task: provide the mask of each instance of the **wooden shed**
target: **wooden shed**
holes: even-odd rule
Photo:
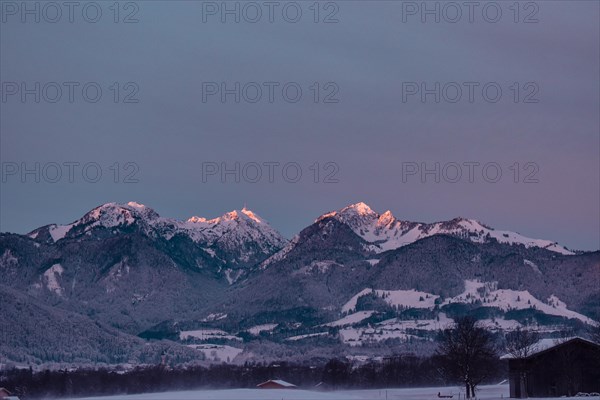
[[[544,339],[533,346],[531,351],[527,357],[519,358],[508,355],[501,357],[509,361],[509,375],[510,397],[515,398],[538,397],[550,397],[573,396],[579,393],[600,393],[600,345],[582,338],[577,337],[562,341],[551,339]]]

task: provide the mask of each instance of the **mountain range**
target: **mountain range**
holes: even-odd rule
[[[496,230],[473,219],[458,218],[433,224],[398,220],[389,210],[381,215],[362,202],[324,214],[288,241],[263,218],[246,208],[229,212],[217,218],[192,217],[185,221],[162,217],[148,206],[132,202],[102,204],[68,225],[45,225],[25,235],[0,233],[0,293],[4,317],[1,322],[0,363],[71,363],[102,362],[108,364],[154,362],[167,352],[171,362],[255,360],[311,354],[343,351],[349,354],[376,353],[383,345],[427,348],[436,330],[450,323],[458,315],[472,314],[492,329],[507,330],[526,324],[548,332],[567,326],[580,330],[600,320],[600,252],[575,252],[553,241],[528,238],[514,232]]]

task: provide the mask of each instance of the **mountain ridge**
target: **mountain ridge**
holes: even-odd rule
[[[243,267],[251,265],[265,258],[275,250],[282,248],[288,242],[285,238],[255,213],[245,208],[226,213],[219,217],[210,219],[194,216],[184,221],[162,217],[153,209],[137,202],[122,203],[106,203],[96,207],[77,220],[65,225],[51,224],[33,230],[26,235],[35,240],[55,243],[67,239],[76,239],[86,236],[92,236],[93,231],[102,229],[106,231],[102,238],[113,233],[136,230],[151,238],[169,240],[176,236],[186,236],[213,257],[227,263]]]
[[[575,254],[574,252],[554,241],[529,238],[516,232],[498,230],[477,220],[461,217],[429,223],[410,221],[398,219],[388,210],[381,214],[374,211],[365,202],[358,202],[334,211],[327,212],[316,218],[315,222],[328,218],[334,218],[348,225],[360,236],[374,245],[375,251],[384,251],[403,246],[425,237],[437,234],[466,235],[472,240],[481,242],[492,238],[508,244],[522,244],[528,247],[539,247],[567,255]],[[263,218],[245,207],[240,210],[233,210],[215,218],[193,216],[185,220],[161,217],[154,209],[136,202],[126,203],[106,203],[93,209],[77,220],[65,225],[51,224],[35,229],[27,234],[34,239],[46,228],[55,242],[66,237],[74,227],[95,222],[106,227],[115,227],[132,224],[137,217],[151,227],[160,227],[172,231],[164,233],[167,237],[178,232],[185,232],[196,241],[214,239],[222,234],[223,226],[231,225],[232,221],[251,221],[257,225],[262,225],[274,245],[283,247],[289,242]]]
[[[573,252],[553,241],[529,238],[512,231],[499,231],[474,219],[459,217],[450,220],[427,223],[399,220],[389,210],[380,215],[363,202],[359,202],[335,211],[323,214],[316,221],[328,218],[335,218],[351,226],[355,232],[369,242],[374,243],[376,247],[383,251],[404,246],[422,238],[436,234],[448,234],[462,236],[467,236],[470,240],[480,242],[493,238],[500,242],[511,244],[522,244],[528,247],[540,247],[566,255],[573,255]]]
[[[382,341],[434,340],[432,330],[462,314],[476,315],[499,330],[532,324],[550,330],[567,323],[579,329],[600,319],[600,299],[596,284],[600,271],[600,251],[566,254],[549,243],[495,230],[476,221],[463,218],[429,224],[398,220],[390,211],[379,214],[362,202],[320,216],[291,240],[285,240],[263,218],[244,207],[215,218],[192,217],[184,221],[161,217],[155,210],[133,201],[126,204],[108,203],[95,208],[68,225],[47,225],[24,235],[0,233],[0,272],[8,289],[23,293],[22,302],[32,302],[32,318],[49,319],[57,327],[64,319],[61,313],[76,314],[130,336],[173,341],[173,345],[190,346],[210,358],[213,348],[222,348],[222,352],[241,352],[245,346],[278,346],[282,349],[319,339],[326,346],[376,346]],[[41,302],[52,308],[53,313],[37,313]],[[32,352],[43,355],[43,349],[33,346]],[[20,355],[28,351],[18,342]],[[47,346],[48,341],[39,339],[40,346]]]

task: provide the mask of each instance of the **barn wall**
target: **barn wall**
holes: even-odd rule
[[[566,344],[530,357],[526,360],[509,360],[509,371],[510,396],[515,398],[524,397],[547,397],[572,396],[580,392],[600,392],[600,346],[595,346],[585,342],[575,342]]]

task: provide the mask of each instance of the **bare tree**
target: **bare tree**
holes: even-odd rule
[[[508,354],[521,365],[518,384],[520,388],[520,392],[526,397],[529,397],[528,388],[528,371],[526,367],[525,359],[536,351],[535,345],[540,339],[539,333],[536,331],[525,329],[518,327],[515,331],[507,333],[505,337],[506,341],[506,350]]]
[[[512,332],[507,333],[505,337],[506,341],[506,351],[515,359],[523,359],[528,357],[535,350],[534,346],[540,339],[539,333],[536,331],[518,328]]]
[[[558,332],[558,336],[559,337],[554,340],[554,344],[560,344],[564,342],[577,336],[576,332],[574,328],[570,327],[563,326],[563,328]]]
[[[596,342],[594,343],[600,344],[600,324],[589,326],[588,333],[591,341]]]
[[[466,398],[475,397],[475,387],[495,371],[497,367],[497,353],[491,333],[485,329],[478,326],[475,319],[470,317],[457,318],[453,328],[442,331],[440,335],[440,340],[437,351],[444,361],[444,373],[450,379],[463,382],[466,390]]]

